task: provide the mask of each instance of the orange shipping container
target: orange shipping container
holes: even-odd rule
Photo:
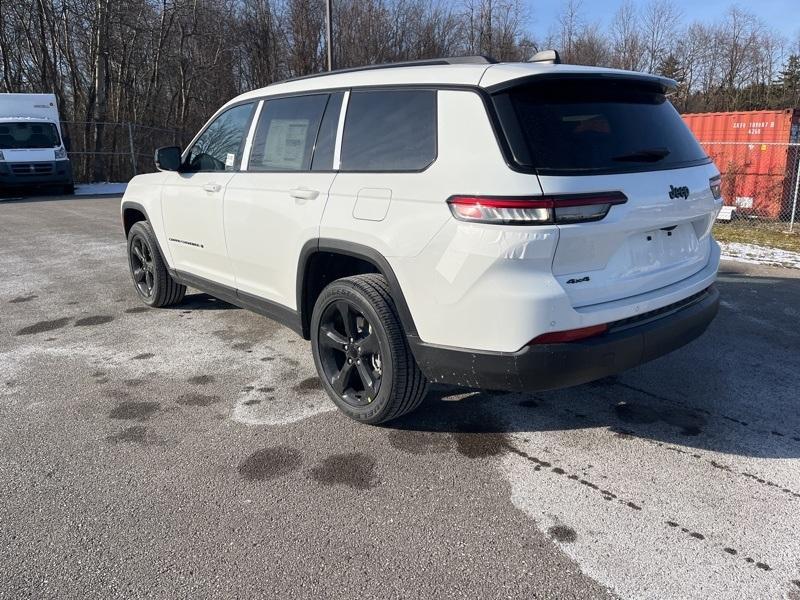
[[[800,153],[797,147],[788,146],[790,142],[800,142],[800,109],[792,110],[684,114],[684,120],[723,175],[723,194],[726,204],[735,206],[739,214],[771,219],[788,218],[794,193],[797,164]]]

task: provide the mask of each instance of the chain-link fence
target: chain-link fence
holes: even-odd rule
[[[101,182],[128,182],[134,175],[155,171],[153,158],[155,149],[162,146],[184,144],[186,135],[181,130],[152,127],[129,122],[99,122],[61,121],[62,132],[69,145],[68,154],[71,162],[76,183]]]
[[[724,241],[749,243],[800,251],[800,143],[776,143],[718,142],[700,142],[722,173],[722,192],[725,204],[715,227],[715,237]]]
[[[747,223],[753,227],[782,225],[786,229],[797,229],[798,210],[800,174],[797,166],[800,159],[800,143],[792,143],[700,142],[714,161],[722,174],[722,190],[725,203],[730,209],[726,210],[724,218]]]
[[[714,231],[719,239],[774,246],[800,251],[800,143],[763,143],[703,141],[702,145],[722,172],[722,189],[725,205]],[[168,145],[183,146],[191,136],[180,130],[145,126],[134,123],[62,121],[62,129],[70,144],[70,155],[76,183],[99,182],[128,182],[133,175],[155,171],[153,156],[156,148]]]

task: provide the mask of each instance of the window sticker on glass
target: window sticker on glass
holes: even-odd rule
[[[233,153],[227,153],[225,162],[226,170],[229,169],[233,168],[235,160],[235,154]]]
[[[320,124],[328,99],[328,94],[317,94],[306,96],[283,98],[266,101],[262,110],[253,140],[248,170],[255,171],[301,171],[309,169]]]
[[[265,167],[272,169],[278,169],[295,170],[302,169],[305,152],[306,138],[310,123],[308,119],[272,119],[266,138]]]

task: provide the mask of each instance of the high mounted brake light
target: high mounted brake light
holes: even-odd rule
[[[453,216],[458,220],[481,223],[515,225],[562,224],[597,221],[605,217],[612,206],[627,202],[627,198],[622,192],[603,192],[605,193],[560,195],[533,197],[501,197],[456,195],[447,200]]]

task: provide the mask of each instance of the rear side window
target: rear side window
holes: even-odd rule
[[[319,171],[333,170],[333,165],[334,151],[338,125],[343,97],[343,92],[337,92],[330,95],[321,125],[314,151],[312,162],[312,170]]]
[[[596,174],[673,168],[708,162],[708,158],[661,89],[651,84],[616,80],[575,79],[571,80],[551,80],[523,85],[497,95],[495,101],[502,127],[515,159],[520,165],[535,168],[541,175]]]
[[[372,91],[354,91],[350,94],[342,141],[340,170],[345,171],[421,171],[436,159],[436,92],[432,90],[378,90]]]
[[[266,101],[262,109],[253,140],[248,167],[248,171],[304,171],[310,168],[314,146],[328,99],[328,94],[319,94],[270,100]]]

